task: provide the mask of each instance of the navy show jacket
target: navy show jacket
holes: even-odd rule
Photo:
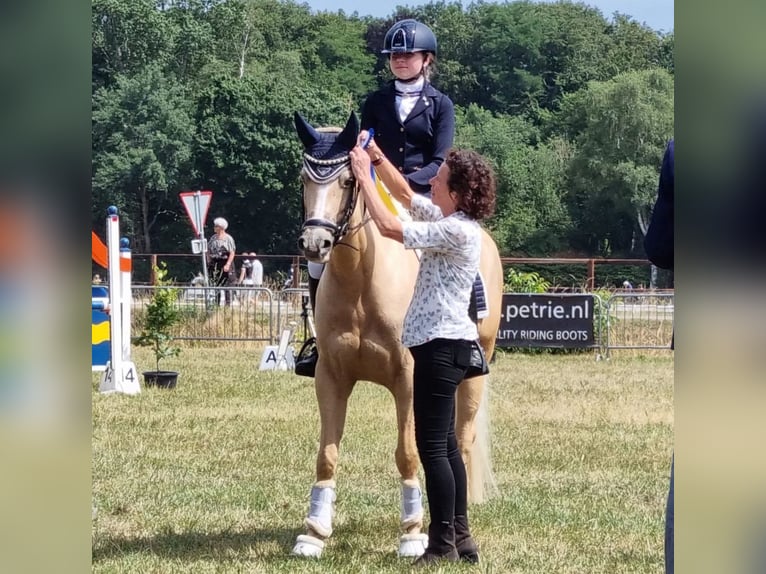
[[[391,81],[384,87],[368,96],[362,108],[361,128],[366,129],[374,128],[374,140],[389,160],[393,163],[406,178],[415,192],[422,193],[430,192],[429,180],[434,176],[453,144],[455,129],[455,119],[454,106],[450,98],[426,82],[416,104],[404,122],[400,121],[396,105],[395,83]]]

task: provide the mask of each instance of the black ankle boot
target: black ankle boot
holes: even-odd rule
[[[437,523],[439,524],[430,523],[428,537],[429,535],[428,545],[424,554],[419,557],[413,564],[415,566],[426,566],[440,561],[453,562],[457,562],[460,558],[455,545],[455,529],[453,525],[447,522]]]
[[[467,516],[463,515],[456,515],[454,524],[455,532],[455,545],[461,560],[470,563],[479,563],[479,554],[477,546],[469,531]]]

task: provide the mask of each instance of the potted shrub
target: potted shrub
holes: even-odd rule
[[[142,372],[146,386],[157,386],[167,388],[174,388],[177,382],[178,372],[160,370],[160,361],[166,358],[176,356],[180,353],[180,348],[173,344],[174,338],[170,330],[181,320],[181,314],[177,305],[178,293],[178,288],[172,286],[172,281],[167,278],[168,271],[164,262],[160,262],[159,266],[154,267],[155,279],[155,287],[150,301],[146,306],[143,326],[139,334],[135,339],[135,343],[140,346],[149,347],[154,353],[156,370]]]

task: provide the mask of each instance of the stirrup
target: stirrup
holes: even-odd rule
[[[295,374],[300,376],[313,377],[315,376],[315,371],[318,358],[318,351],[315,337],[311,337],[305,341],[301,348],[295,361]]]

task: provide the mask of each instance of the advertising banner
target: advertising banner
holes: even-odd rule
[[[518,347],[584,348],[595,346],[594,327],[594,299],[592,295],[546,294],[503,294],[502,310],[496,345],[503,348]]]

